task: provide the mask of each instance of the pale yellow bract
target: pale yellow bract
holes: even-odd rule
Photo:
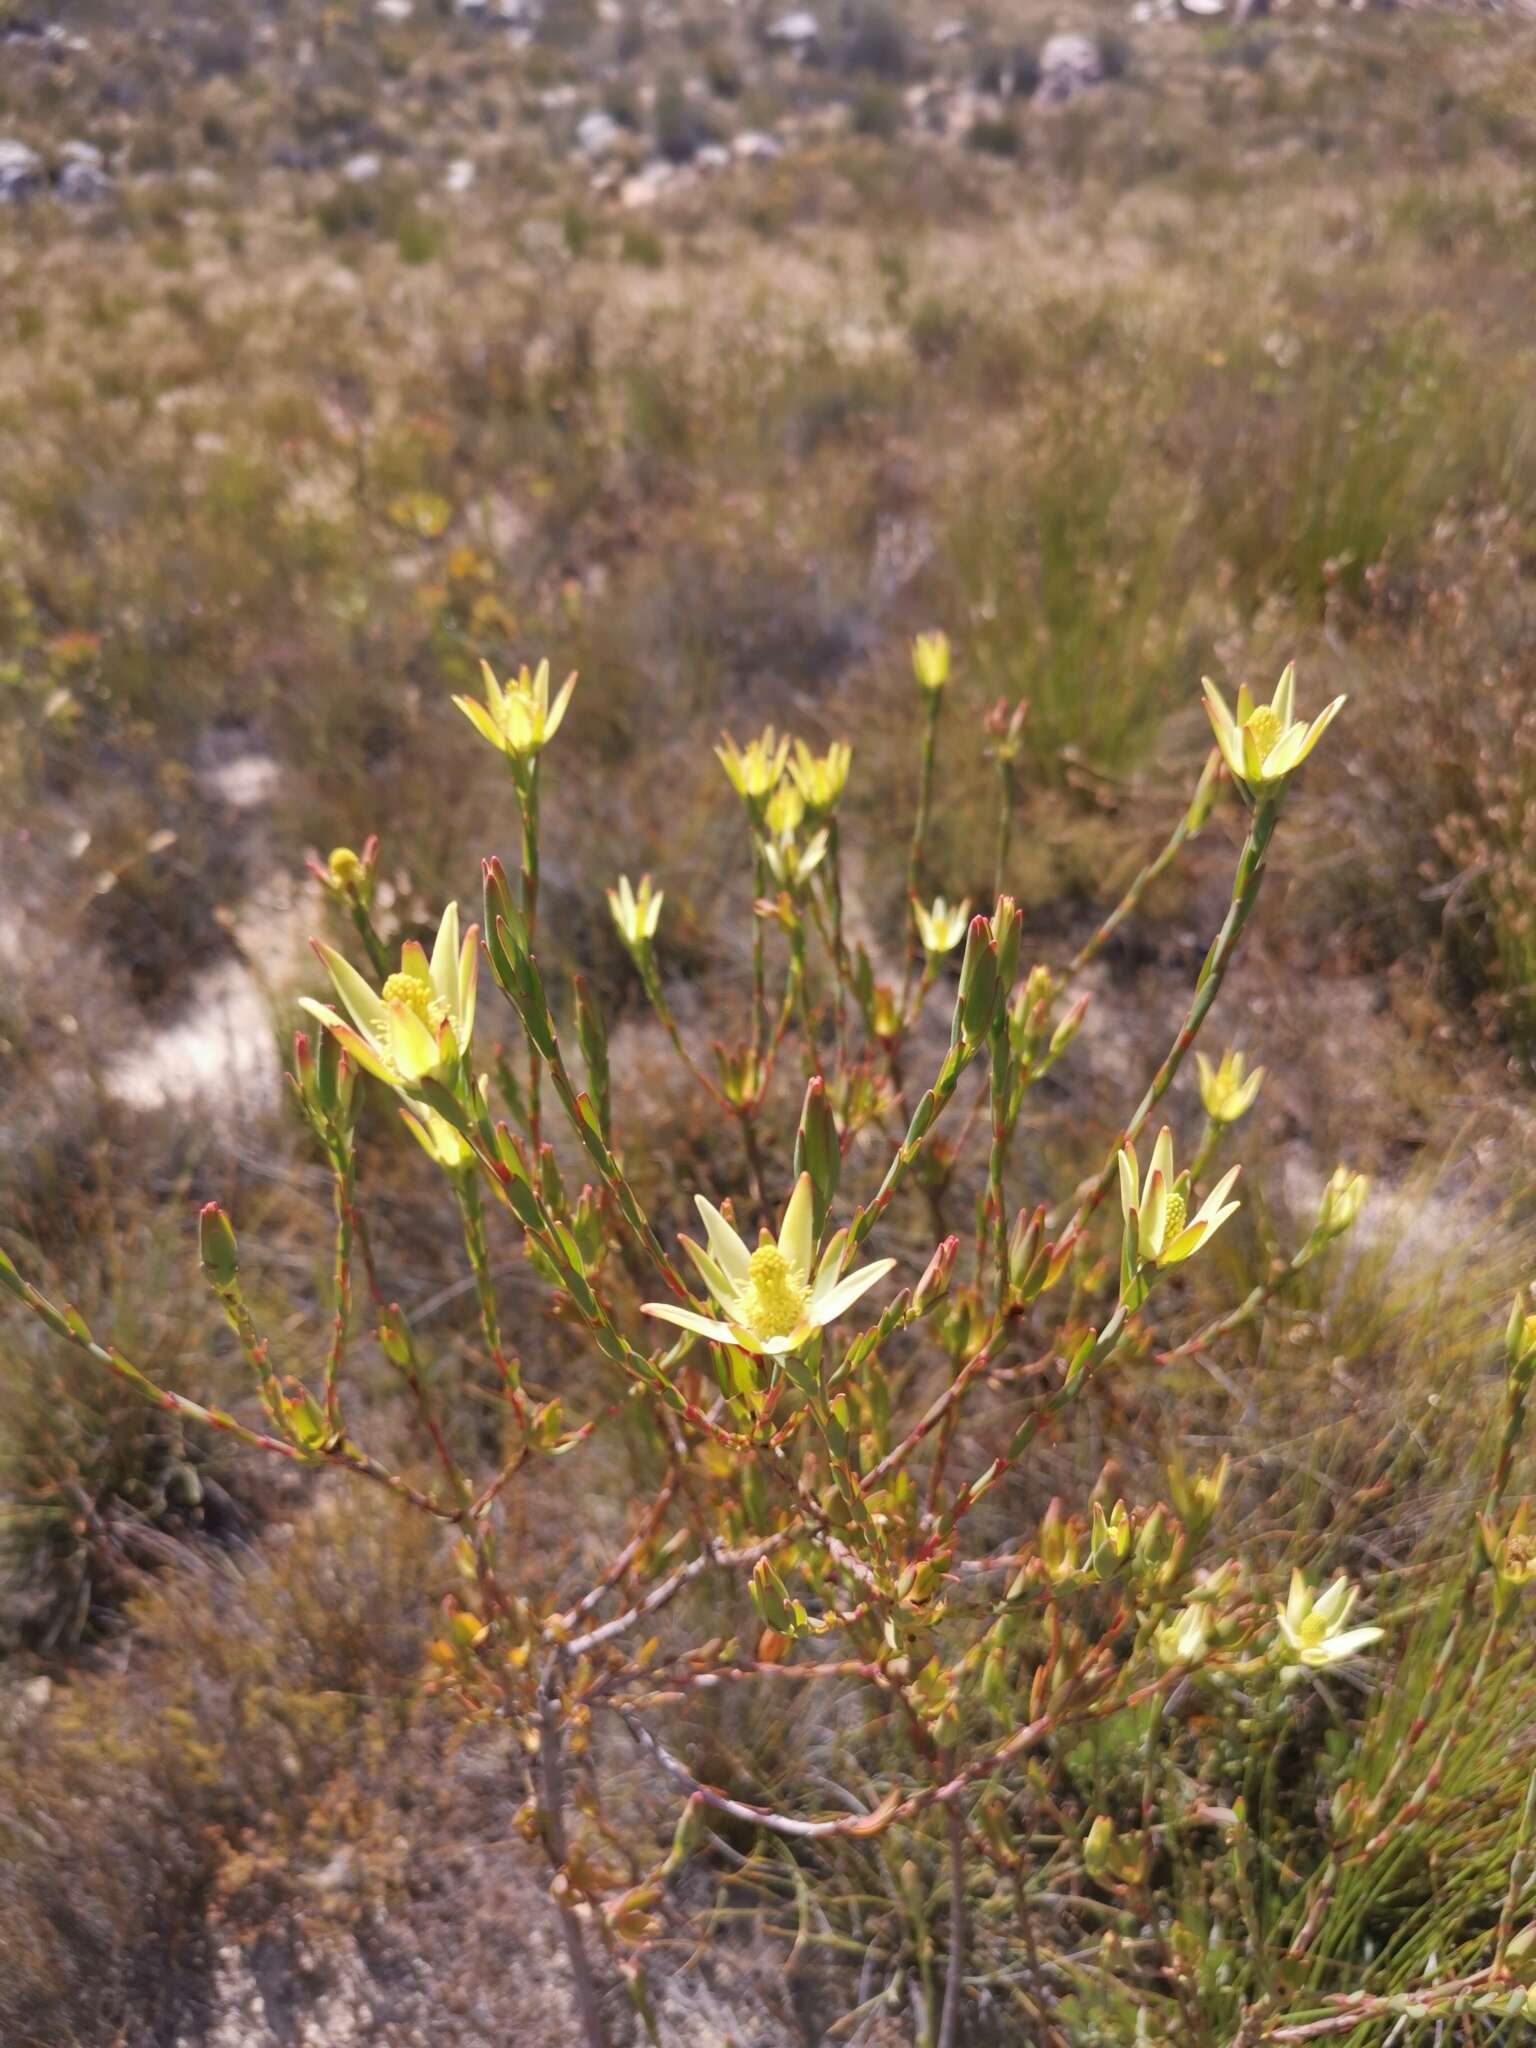
[[[817,1261],[813,1232],[813,1193],[809,1174],[801,1174],[790,1197],[776,1241],[765,1230],[756,1249],[750,1249],[726,1218],[701,1195],[695,1199],[709,1241],[707,1250],[685,1236],[682,1241],[722,1314],[713,1318],[673,1303],[645,1303],[643,1312],[694,1333],[760,1356],[797,1352],[848,1309],[893,1268],[894,1259],[880,1259],[840,1277],[838,1270],[847,1232],[836,1232]]]
[[[1185,1261],[1235,1213],[1240,1203],[1227,1199],[1241,1169],[1232,1167],[1212,1190],[1192,1219],[1187,1217],[1186,1176],[1175,1176],[1171,1132],[1166,1125],[1158,1134],[1145,1184],[1140,1181],[1135,1149],[1129,1142],[1120,1149],[1119,1161],[1122,1207],[1134,1265],[1165,1267]]]
[[[399,967],[376,993],[350,963],[332,947],[316,941],[315,947],[351,1020],[351,1024],[332,1007],[303,997],[300,1005],[332,1034],[357,1064],[398,1090],[427,1079],[442,1080],[453,1073],[472,1040],[476,1002],[478,926],[470,926],[461,939],[457,903],[450,903],[442,916],[430,961],[418,941],[404,943]]]
[[[515,761],[534,757],[554,737],[564,719],[577,678],[574,673],[568,677],[551,705],[549,691],[549,663],[543,659],[533,674],[524,666],[515,677],[500,685],[487,661],[481,664],[486,703],[482,705],[465,696],[454,696],[454,703],[491,745]]]
[[[1219,750],[1232,776],[1255,796],[1271,795],[1308,756],[1347,699],[1340,694],[1309,725],[1293,715],[1295,670],[1293,662],[1284,669],[1270,704],[1256,705],[1246,684],[1239,688],[1234,717],[1217,686],[1208,678],[1201,679],[1207,708]]]

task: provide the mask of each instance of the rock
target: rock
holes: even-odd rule
[[[931,39],[936,46],[945,47],[966,40],[970,32],[967,24],[963,19],[951,18],[941,22],[934,27]]]
[[[358,184],[368,183],[378,178],[383,168],[381,156],[374,152],[360,152],[347,159],[341,168],[341,176],[347,183]]]
[[[1185,15],[1197,18],[1207,19],[1222,16],[1226,11],[1226,0],[1179,0],[1180,11]]]
[[[211,760],[197,774],[198,785],[205,794],[235,810],[258,809],[270,801],[281,787],[282,773],[279,763],[269,755],[250,746],[241,750],[225,753],[220,748],[221,758]]]
[[[17,140],[0,138],[0,204],[17,203],[41,189],[43,182],[43,162],[35,150]]]
[[[1057,33],[1047,38],[1040,55],[1040,81],[1034,98],[1044,105],[1062,105],[1103,80],[1104,74],[1103,61],[1099,46],[1093,39],[1077,33]]]
[[[714,142],[702,146],[696,151],[693,160],[696,167],[705,171],[715,171],[727,168],[732,160],[730,149]]]
[[[105,199],[112,187],[112,179],[106,171],[103,152],[95,146],[82,141],[68,141],[61,147],[57,189],[59,197],[72,204],[93,204]]]
[[[196,975],[181,1014],[164,1026],[138,1034],[129,1048],[107,1061],[101,1082],[108,1098],[147,1112],[188,1105],[223,1127],[273,1112],[282,1100],[283,1080],[275,1048],[272,1013],[267,992],[241,961],[229,958]]]
[[[769,25],[766,31],[766,41],[777,46],[803,52],[818,42],[821,37],[821,28],[817,17],[807,10],[797,10],[780,17]]]
[[[623,131],[620,125],[612,116],[601,110],[592,110],[582,117],[576,128],[576,146],[588,159],[595,159],[612,154],[622,143]]]
[[[655,159],[624,181],[619,193],[620,203],[627,208],[636,208],[650,204],[666,189],[678,183],[683,174],[674,166],[661,159]]]
[[[374,11],[379,18],[394,24],[402,23],[411,18],[413,11],[413,0],[375,0]]]
[[[475,163],[467,157],[460,157],[451,161],[447,168],[444,179],[444,188],[451,194],[461,194],[468,191],[474,183],[477,175]]]
[[[736,135],[731,144],[732,153],[740,160],[746,162],[768,162],[777,160],[784,154],[783,145],[772,135],[762,131],[746,130]]]
[[[359,1889],[361,1882],[361,1874],[354,1850],[349,1845],[338,1848],[323,1868],[310,1877],[309,1881],[320,1893],[335,1893]]]

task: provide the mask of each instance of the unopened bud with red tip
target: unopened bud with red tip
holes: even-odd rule
[[[951,1235],[941,1242],[933,1254],[913,1294],[912,1306],[915,1316],[925,1316],[940,1303],[948,1292],[959,1246],[959,1237]]]
[[[1076,999],[1054,1030],[1049,1044],[1049,1056],[1054,1060],[1064,1052],[1079,1032],[1091,1000],[1090,994],[1086,992]]]
[[[1010,1285],[1016,1300],[1023,1306],[1033,1302],[1046,1287],[1052,1261],[1053,1245],[1045,1239],[1046,1209],[1042,1204],[1032,1212],[1019,1211],[1009,1236],[1008,1251]]]
[[[835,1116],[827,1096],[824,1079],[817,1074],[808,1083],[794,1146],[793,1170],[796,1181],[802,1173],[809,1175],[812,1190],[813,1232],[819,1241],[838,1187],[841,1163],[841,1147]]]
[[[199,1255],[204,1275],[217,1291],[224,1292],[235,1286],[238,1270],[238,1255],[235,1235],[227,1216],[218,1203],[210,1202],[201,1209],[199,1219]]]
[[[292,1441],[304,1451],[318,1454],[329,1450],[337,1440],[337,1434],[312,1394],[297,1379],[288,1379],[279,1398],[279,1412],[282,1425]]]
[[[503,978],[496,958],[498,949],[509,957],[527,950],[526,924],[515,900],[504,868],[498,857],[482,861],[484,921],[487,948],[499,982]]]
[[[979,914],[971,920],[962,964],[956,1010],[957,1035],[970,1045],[986,1038],[991,1028],[996,1007],[998,980],[998,955],[988,920]]]
[[[294,1036],[293,1049],[293,1080],[302,1099],[309,1105],[314,1099],[315,1077],[315,1064],[313,1047],[308,1034],[303,1031],[297,1031]]]
[[[990,925],[997,958],[997,983],[1004,996],[1011,990],[1018,970],[1022,933],[1022,919],[1015,900],[1008,895],[998,897]]]
[[[414,1349],[409,1329],[399,1303],[390,1303],[381,1309],[378,1332],[380,1346],[389,1362],[397,1368],[409,1374],[414,1371]]]

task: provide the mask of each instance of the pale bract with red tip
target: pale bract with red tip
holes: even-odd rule
[[[645,1303],[643,1312],[693,1333],[756,1355],[776,1356],[797,1352],[846,1311],[895,1266],[892,1258],[878,1260],[840,1276],[839,1265],[848,1233],[837,1231],[817,1259],[813,1229],[813,1189],[809,1173],[801,1174],[791,1195],[776,1239],[765,1229],[755,1250],[749,1247],[725,1216],[702,1195],[695,1201],[706,1231],[707,1248],[686,1237],[681,1240],[721,1314],[711,1317],[672,1303]]]

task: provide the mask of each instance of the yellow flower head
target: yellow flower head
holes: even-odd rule
[[[1296,1663],[1310,1669],[1324,1669],[1346,1662],[1381,1638],[1383,1629],[1373,1626],[1350,1628],[1346,1627],[1359,1595],[1342,1573],[1322,1594],[1315,1593],[1299,1570],[1293,1570],[1288,1597],[1284,1605],[1278,1608],[1279,1649],[1284,1661]]]
[[[940,958],[958,946],[967,934],[971,907],[969,898],[952,907],[942,895],[936,897],[931,907],[926,908],[919,902],[913,903],[913,915],[921,943],[931,960]]]
[[[1223,1053],[1219,1065],[1214,1066],[1203,1052],[1196,1052],[1200,1094],[1206,1113],[1214,1123],[1231,1124],[1240,1119],[1252,1105],[1265,1077],[1265,1069],[1259,1066],[1250,1073],[1245,1072],[1245,1057],[1241,1052],[1229,1050]]]
[[[1178,1667],[1193,1669],[1203,1663],[1208,1652],[1210,1615],[1207,1606],[1191,1603],[1176,1611],[1153,1630],[1152,1645],[1158,1661],[1166,1670]]]
[[[760,809],[777,786],[783,774],[791,744],[789,736],[779,737],[770,725],[742,749],[729,735],[724,735],[715,752],[738,795],[751,806]]]
[[[1220,751],[1232,776],[1255,797],[1275,792],[1312,750],[1346,700],[1337,696],[1309,725],[1293,716],[1294,664],[1286,666],[1270,704],[1256,706],[1246,685],[1239,688],[1235,716],[1229,711],[1219,689],[1209,678],[1203,679],[1206,706]]]
[[[1234,1166],[1216,1185],[1192,1219],[1187,1215],[1188,1175],[1174,1175],[1171,1132],[1165,1125],[1156,1139],[1147,1179],[1142,1185],[1134,1147],[1127,1141],[1119,1156],[1122,1206],[1126,1230],[1125,1254],[1127,1269],[1134,1272],[1144,1265],[1166,1267],[1186,1260],[1209,1239],[1241,1205],[1228,1197],[1241,1169]]]
[[[936,631],[918,635],[913,642],[912,663],[915,679],[925,692],[935,694],[942,690],[949,680],[951,669],[951,653],[949,640],[943,632]]]
[[[816,816],[828,815],[837,805],[846,785],[851,766],[851,749],[844,741],[833,742],[824,756],[815,756],[803,740],[794,741],[794,755],[789,764],[789,772],[808,812]]]
[[[1478,1517],[1483,1546],[1502,1593],[1520,1590],[1536,1581],[1536,1534],[1528,1526],[1531,1508],[1530,1499],[1524,1499],[1519,1504],[1506,1529],[1502,1530],[1486,1514]]]
[[[637,889],[633,889],[627,877],[621,876],[616,887],[607,891],[607,899],[613,919],[625,946],[636,957],[648,950],[656,932],[665,892],[653,889],[649,874],[644,874]]]
[[[441,920],[430,961],[419,943],[410,940],[402,947],[400,967],[377,994],[342,955],[317,941],[316,949],[350,1018],[350,1024],[331,1007],[302,997],[300,1005],[326,1027],[358,1064],[399,1090],[425,1079],[442,1080],[452,1073],[471,1045],[476,1003],[478,927],[471,926],[460,940],[458,907],[451,902]]]
[[[549,701],[549,661],[543,660],[532,675],[525,665],[516,676],[499,685],[488,663],[481,663],[486,703],[482,705],[467,697],[456,696],[453,701],[488,742],[515,762],[535,757],[555,735],[565,715],[577,679],[574,673],[568,677],[554,702]]]
[[[836,1232],[818,1262],[814,1253],[812,1180],[807,1172],[799,1177],[785,1212],[777,1240],[764,1230],[756,1249],[750,1249],[723,1215],[701,1196],[695,1199],[708,1239],[708,1250],[685,1237],[682,1241],[722,1314],[713,1318],[670,1303],[645,1303],[644,1312],[681,1328],[756,1355],[794,1353],[848,1309],[894,1267],[893,1259],[878,1260],[839,1278],[839,1265],[847,1232]]]
[[[360,853],[345,845],[334,847],[323,862],[311,855],[305,861],[313,876],[331,894],[347,904],[367,908],[372,900],[379,850],[378,837],[370,835]]]
[[[332,883],[338,892],[354,891],[366,876],[366,870],[360,857],[349,847],[339,846],[330,853],[326,864]]]
[[[804,798],[793,781],[786,780],[780,782],[768,799],[765,809],[765,821],[770,832],[781,841],[791,838],[804,820],[806,809]]]

